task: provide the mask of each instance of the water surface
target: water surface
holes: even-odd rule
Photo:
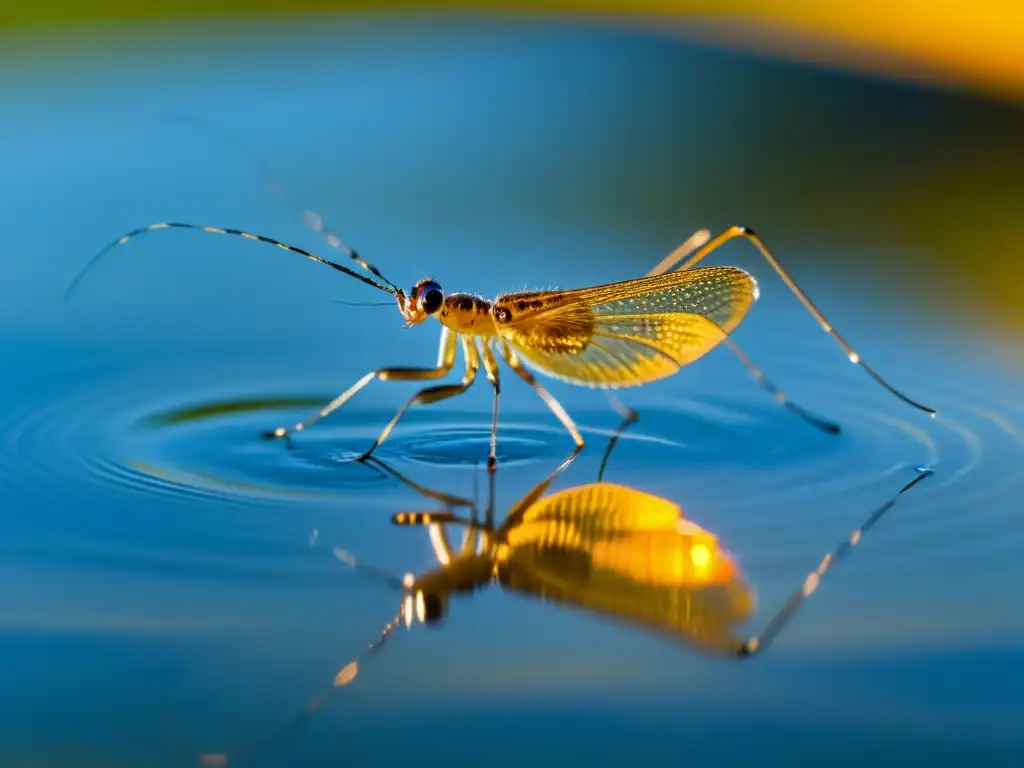
[[[315,207],[391,279],[404,285],[429,274],[451,290],[497,291],[603,283],[640,274],[698,227],[753,223],[784,255],[805,288],[870,363],[903,390],[940,410],[935,421],[891,397],[845,359],[751,250],[736,243],[715,258],[747,268],[761,281],[762,297],[734,338],[800,404],[842,424],[839,438],[817,432],[776,406],[723,348],[672,379],[623,395],[642,417],[614,452],[606,477],[671,499],[739,556],[767,617],[826,551],[926,464],[937,474],[908,494],[847,563],[837,568],[768,655],[746,665],[710,660],[630,629],[493,590],[455,604],[442,630],[399,632],[376,662],[265,764],[335,764],[340,760],[447,761],[509,765],[570,754],[591,763],[764,762],[1020,764],[1024,622],[1020,619],[1024,429],[1020,352],[970,293],[941,309],[930,280],[896,280],[920,259],[906,240],[877,238],[869,267],[851,268],[864,255],[841,238],[801,226],[799,199],[777,214],[741,200],[723,210],[717,188],[745,182],[707,179],[712,195],[681,211],[649,199],[676,170],[657,161],[683,140],[695,165],[727,157],[737,145],[718,130],[741,116],[742,95],[772,84],[802,105],[832,93],[879,108],[896,88],[605,31],[336,22],[277,30],[248,26],[201,49],[153,38],[146,54],[123,33],[107,54],[53,63],[21,84],[5,73],[0,192],[4,215],[0,469],[3,487],[0,625],[0,753],[4,765],[172,765],[249,745],[296,714],[393,616],[396,596],[331,558],[332,544],[399,574],[433,567],[425,531],[391,527],[390,513],[429,504],[411,490],[353,461],[416,386],[374,383],[334,417],[297,438],[293,451],[258,438],[262,431],[297,420],[378,365],[430,365],[436,353],[437,324],[404,330],[395,310],[332,304],[381,299],[370,289],[265,245],[181,232],[157,232],[112,254],[65,304],[62,289],[95,249],[131,227],[171,219],[250,229],[313,249],[321,242],[264,189],[244,157],[167,116],[197,114],[253,144],[301,204]],[[491,400],[484,377],[464,398],[408,413],[379,456],[419,481],[461,496],[482,489]],[[504,510],[567,455],[572,443],[543,403],[505,371],[497,505]],[[599,393],[551,383],[589,441],[556,488],[594,481],[604,443],[619,420]],[[943,96],[906,90],[906,109],[949,111]],[[677,106],[682,95],[702,105],[703,121]]]

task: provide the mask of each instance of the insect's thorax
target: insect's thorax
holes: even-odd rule
[[[460,556],[448,565],[429,572],[415,579],[413,589],[448,595],[459,593],[473,592],[489,585],[494,569],[494,558],[486,554]]]
[[[463,293],[449,294],[445,299],[444,304],[438,315],[440,322],[457,333],[475,336],[492,336],[497,333],[491,316],[492,308],[491,302],[479,296]]]

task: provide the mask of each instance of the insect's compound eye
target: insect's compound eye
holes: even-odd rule
[[[424,293],[422,302],[424,310],[429,314],[433,314],[440,308],[443,303],[443,294],[441,290],[435,288],[431,288]]]
[[[433,314],[441,308],[444,300],[444,295],[440,285],[432,281],[426,281],[417,286],[418,302],[420,309],[428,314]]]
[[[511,320],[512,316],[511,311],[507,307],[501,306],[495,309],[494,314],[495,318],[500,322],[507,322]]]
[[[447,611],[447,606],[445,598],[440,594],[428,592],[419,592],[417,595],[417,612],[420,622],[426,624],[435,624],[440,622],[445,618]]]

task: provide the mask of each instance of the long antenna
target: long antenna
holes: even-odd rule
[[[309,701],[305,708],[283,726],[254,744],[250,744],[245,750],[232,756],[222,753],[203,753],[198,756],[198,765],[202,768],[217,768],[243,765],[255,758],[264,758],[268,753],[281,746],[320,711],[338,688],[346,686],[355,679],[362,664],[381,648],[393,630],[401,624],[405,609],[401,609],[385,627],[378,639],[369,645],[358,658],[342,667],[334,678],[332,687]]]
[[[215,234],[236,236],[251,240],[256,240],[305,257],[353,277],[360,281],[393,295],[402,295],[400,290],[389,281],[387,285],[383,285],[350,269],[300,248],[269,237],[240,230],[177,222],[161,222],[138,228],[127,233],[111,242],[98,252],[72,280],[65,293],[65,299],[69,298],[86,273],[94,267],[107,253],[141,235],[153,231],[176,228],[194,230]]]
[[[411,578],[411,574],[407,574],[404,578],[399,578],[384,570],[368,564],[364,564],[349,552],[338,547],[333,547],[332,553],[336,558],[358,572],[392,588],[400,591],[406,589]]]

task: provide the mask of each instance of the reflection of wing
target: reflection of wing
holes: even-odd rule
[[[499,581],[515,591],[557,603],[583,608],[616,620],[637,624],[706,649],[734,649],[738,641],[732,632],[733,625],[749,616],[754,600],[729,554],[720,548],[714,536],[696,525],[680,519],[678,507],[660,498],[621,486],[599,483],[559,492],[538,502],[524,515],[520,523],[503,532],[504,541],[498,567]]]
[[[526,362],[553,377],[580,384],[601,387],[623,387],[643,384],[665,377],[706,354],[739,324],[757,296],[757,284],[747,272],[733,267],[706,267],[579,290],[513,294],[500,297],[494,304],[493,317],[499,334]]]
[[[576,526],[586,518],[592,525],[599,525],[601,535],[613,535],[618,532],[663,529],[674,530],[682,515],[679,506],[665,499],[629,487],[607,482],[598,482],[563,490],[544,497],[530,506],[516,521],[512,529],[502,529],[498,536],[505,536],[509,544],[514,546],[542,535],[549,525],[560,520]]]

